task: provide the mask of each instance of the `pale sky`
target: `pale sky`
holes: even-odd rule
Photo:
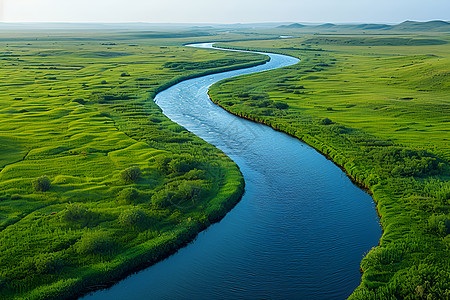
[[[323,0],[0,0],[0,21],[7,22],[140,22],[163,23],[240,23],[263,22],[324,22],[397,23],[407,20],[427,21],[436,19],[450,20],[450,0]]]

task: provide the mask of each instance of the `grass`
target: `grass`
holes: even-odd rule
[[[255,55],[198,50],[179,46],[192,41],[237,41],[226,46],[283,53],[299,57],[303,60],[295,66],[225,81],[212,87],[211,94],[213,100],[231,112],[271,126],[304,140],[342,167],[354,181],[369,189],[376,201],[384,232],[379,245],[370,251],[361,263],[362,281],[351,299],[447,299],[450,295],[448,258],[450,254],[449,168],[450,152],[448,140],[449,80],[449,36],[443,33],[384,36],[378,30],[376,35],[305,35],[291,39],[261,40],[285,34],[300,36],[295,29],[271,29],[259,34],[246,29],[225,34],[184,31],[180,33],[101,31],[0,32],[0,298],[25,299],[49,299],[72,298],[110,284],[165,257],[187,243],[202,229],[221,218],[238,200],[243,191],[243,179],[236,165],[221,152],[166,118],[151,99],[159,91],[186,78],[263,62],[266,58]]]
[[[229,43],[220,46],[282,53],[298,57],[302,60],[299,64],[282,69],[225,80],[214,85],[209,92],[212,100],[232,113],[266,124],[300,139],[311,145],[342,167],[352,179],[372,193],[381,219],[383,234],[379,245],[369,252],[361,263],[362,283],[349,298],[354,299],[447,299],[450,295],[450,182],[449,116],[450,112],[450,35],[413,36],[405,35],[395,37],[335,35],[305,35],[299,38]]]
[[[205,51],[173,45],[174,40],[156,40],[134,34],[104,32],[104,36],[91,32],[67,33],[49,37],[35,33],[2,34],[0,48],[0,298],[23,299],[55,299],[76,297],[98,287],[107,285],[172,253],[195,237],[198,232],[219,219],[237,202],[243,191],[243,179],[236,165],[220,151],[166,118],[151,99],[158,91],[185,78],[226,69],[258,64],[265,61],[265,56]]]

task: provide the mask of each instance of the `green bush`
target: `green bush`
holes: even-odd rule
[[[44,175],[35,179],[32,183],[32,185],[35,191],[40,191],[44,192],[49,190],[51,186],[51,183],[48,177]]]
[[[445,235],[450,234],[450,219],[448,218],[444,215],[439,215],[433,214],[433,215],[429,217],[428,224],[428,230],[442,236],[447,236]]]
[[[186,200],[190,200],[194,201],[199,199],[197,198],[200,198],[200,195],[203,195],[203,186],[192,181],[190,182],[184,181],[179,185],[178,190],[178,194],[181,199],[185,201]]]
[[[164,208],[170,205],[173,205],[185,208],[191,206],[195,204],[200,200],[204,199],[208,195],[209,189],[208,185],[206,185],[205,181],[200,180],[194,181],[189,181],[184,180],[173,182],[165,186],[165,188],[160,190],[153,195],[151,199],[152,204],[158,207]]]
[[[117,197],[118,201],[123,202],[128,204],[131,203],[138,198],[139,194],[139,193],[136,189],[132,188],[125,188],[118,193]]]
[[[89,211],[81,205],[79,204],[68,204],[65,209],[62,213],[62,218],[64,221],[71,222],[78,221],[87,218],[89,214]]]
[[[140,168],[135,166],[134,166],[126,169],[121,172],[121,179],[127,184],[133,183],[137,181],[138,181],[141,176],[142,173]]]
[[[137,208],[132,208],[122,212],[119,216],[118,220],[120,225],[133,227],[134,226],[143,226],[147,218],[144,212]]]
[[[285,109],[289,108],[289,105],[285,103],[281,102],[274,102],[273,104],[275,108],[280,109]]]
[[[334,123],[330,120],[332,119],[326,118],[325,118],[321,120],[320,123],[322,125],[330,125]]]
[[[196,180],[207,179],[207,175],[205,171],[203,170],[193,169],[186,173],[184,176],[187,180]]]
[[[166,189],[162,189],[152,195],[151,199],[151,203],[155,206],[160,208],[164,208],[170,205],[170,200],[173,196],[176,193],[174,192],[169,190],[169,191],[164,190]]]
[[[77,253],[84,255],[89,254],[104,254],[113,250],[114,244],[112,240],[105,232],[99,231],[89,232],[82,237],[76,242],[74,246]]]
[[[163,155],[156,157],[155,161],[157,170],[162,173],[164,174],[168,174],[172,171],[170,170],[168,165],[172,159],[171,157],[167,156],[161,156]]]
[[[168,164],[169,169],[173,172],[180,173],[185,173],[190,171],[191,170],[198,168],[200,164],[200,162],[190,155],[186,154],[183,154],[178,157],[171,160]]]

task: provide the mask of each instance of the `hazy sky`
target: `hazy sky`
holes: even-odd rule
[[[205,22],[218,23],[276,22],[280,21],[289,22],[400,22],[408,19],[422,21],[436,19],[450,20],[450,0],[281,0],[0,0],[0,21],[11,22],[155,22],[176,22],[180,23],[187,22],[201,23]]]

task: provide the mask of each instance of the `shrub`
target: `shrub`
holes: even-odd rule
[[[183,154],[178,157],[173,159],[168,163],[168,167],[172,172],[181,173],[185,173],[189,172],[189,171],[197,168],[200,166],[200,162],[190,155],[186,154]]]
[[[151,199],[151,203],[155,206],[160,208],[164,208],[170,205],[172,203],[170,202],[171,198],[175,195],[175,192],[173,191],[167,191],[164,189],[162,189],[152,195]]]
[[[334,123],[330,120],[332,119],[326,118],[325,118],[321,120],[320,123],[322,125],[330,125]]]
[[[118,194],[117,199],[126,203],[130,203],[137,199],[139,195],[138,191],[136,189],[132,188],[128,188],[121,190]]]
[[[193,201],[198,200],[203,193],[202,185],[195,182],[191,182],[183,181],[178,187],[178,193],[177,193],[179,198],[184,201],[189,200]]]
[[[171,173],[171,170],[169,170],[169,164],[172,159],[171,157],[167,156],[157,156],[155,160],[157,170],[162,173],[167,174]]]
[[[203,170],[193,169],[186,173],[184,177],[188,180],[194,180],[203,179],[207,179],[207,176],[205,171]]]
[[[74,246],[77,253],[85,255],[86,254],[102,254],[112,250],[114,246],[112,239],[104,232],[98,231],[90,232],[86,233],[83,237],[76,242]]]
[[[437,233],[438,235],[445,236],[450,233],[450,219],[449,219],[444,215],[439,215],[433,214],[433,215],[429,217],[428,223],[428,227],[427,225],[429,231]]]
[[[141,174],[141,169],[138,167],[134,166],[126,169],[121,172],[121,179],[127,184],[133,183],[137,181],[140,177],[142,173]]]
[[[32,185],[35,191],[40,191],[44,192],[49,190],[51,186],[51,183],[48,177],[46,176],[42,176],[37,178],[32,182]]]
[[[289,108],[289,105],[285,103],[281,102],[274,102],[274,104],[273,104],[275,108],[280,109],[285,109]]]
[[[89,212],[86,208],[83,207],[79,204],[68,204],[62,214],[62,218],[64,221],[71,222],[78,221],[84,219],[88,216]]]
[[[124,226],[131,226],[129,227],[144,225],[146,218],[146,216],[144,212],[137,208],[133,208],[124,211],[120,214],[118,219],[119,223],[120,224]]]
[[[201,180],[195,181],[188,181],[185,180],[181,181],[173,182],[166,185],[165,188],[160,190],[154,194],[151,199],[152,204],[158,207],[162,207],[175,206],[185,208],[195,205],[199,200],[204,199],[207,195],[209,191],[209,186],[204,183],[206,182]]]
[[[268,100],[262,100],[264,101],[260,101],[257,105],[259,107],[266,107],[270,106],[273,102],[274,101]]]

